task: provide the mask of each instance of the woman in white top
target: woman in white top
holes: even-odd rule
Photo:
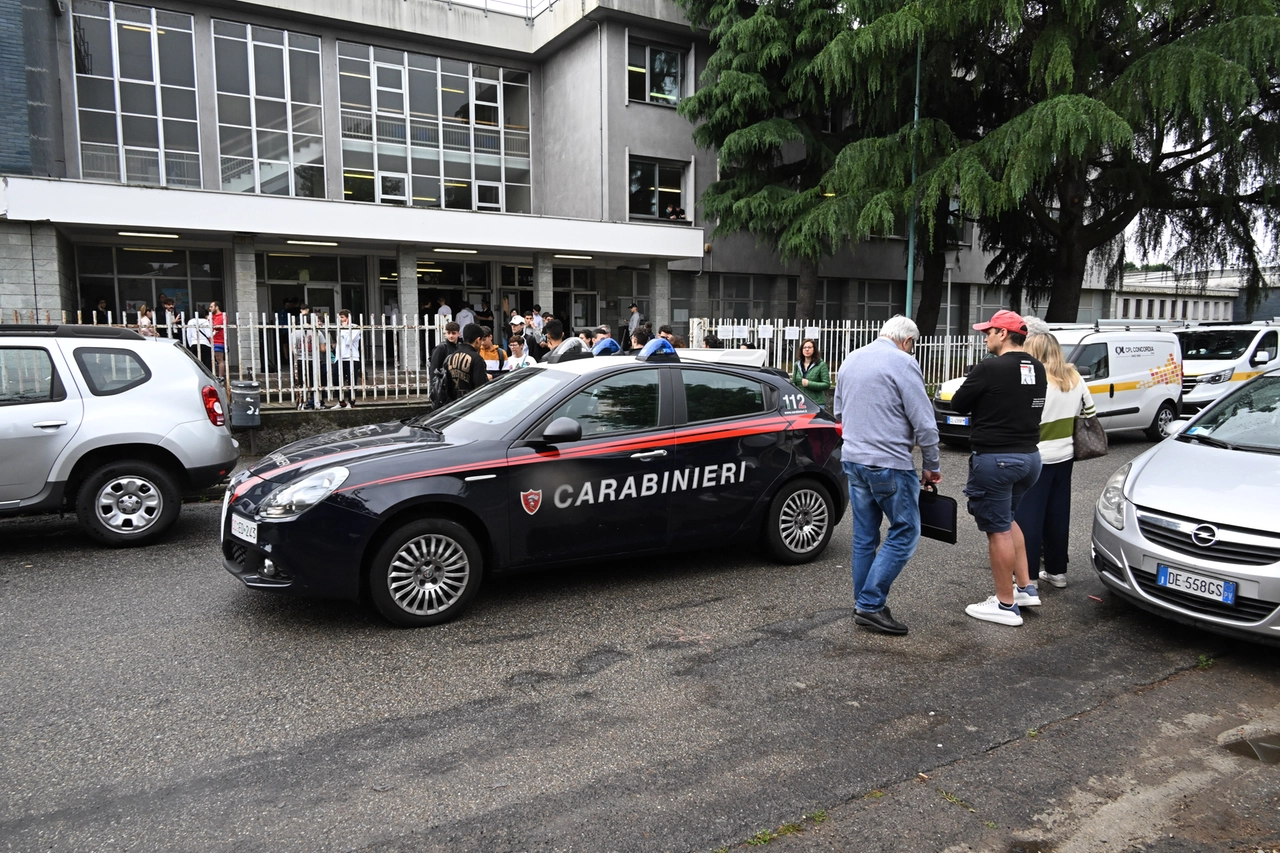
[[[1042,463],[1041,473],[1035,485],[1025,493],[1014,517],[1024,536],[1028,565],[1034,573],[1043,553],[1044,567],[1038,574],[1041,580],[1057,588],[1065,587],[1070,520],[1071,483],[1073,464],[1073,435],[1076,416],[1094,416],[1095,407],[1088,389],[1074,365],[1067,363],[1057,339],[1047,332],[1028,335],[1024,349],[1044,365],[1047,381],[1046,398],[1041,420],[1039,449]]]
[[[156,337],[156,331],[150,309],[145,304],[139,307],[137,325],[139,333],[145,337],[152,338]]]

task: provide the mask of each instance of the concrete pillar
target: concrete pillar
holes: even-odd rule
[[[237,378],[234,370],[238,367],[239,377],[252,378],[255,374],[263,372],[261,335],[254,237],[250,235],[235,235],[233,239],[233,276],[234,312],[226,305],[222,306],[229,318],[234,318],[235,331],[228,330],[226,337],[227,357],[233,370],[232,378]]]
[[[650,303],[651,317],[645,318],[652,322],[655,332],[660,326],[671,324],[671,282],[668,261],[664,259],[652,258],[649,263],[650,279]]]
[[[533,303],[542,306],[543,311],[553,311],[554,302],[553,285],[553,260],[552,255],[545,253],[534,253],[534,259],[533,282],[534,286]]]
[[[73,284],[74,261],[69,246],[53,225],[46,223],[11,222],[0,220],[0,322],[15,322],[15,313],[23,322],[62,323],[64,311],[68,322],[75,322],[76,303]]]
[[[400,315],[400,323],[409,326],[409,331],[402,335],[398,335],[403,349],[401,363],[409,369],[413,369],[420,364],[420,330],[423,316],[419,302],[417,264],[417,246],[413,244],[398,244],[397,249],[397,259],[398,275],[397,284]]]

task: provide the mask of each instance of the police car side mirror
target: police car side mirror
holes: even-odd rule
[[[582,429],[580,424],[574,419],[562,416],[552,421],[543,432],[540,438],[541,441],[550,444],[558,444],[576,442],[582,439]]]

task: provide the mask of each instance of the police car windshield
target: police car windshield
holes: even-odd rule
[[[516,421],[554,393],[566,382],[574,378],[572,374],[535,368],[526,368],[505,375],[439,410],[414,420],[413,425],[436,430],[451,438],[466,439],[493,439],[505,435]]]
[[[1181,346],[1184,360],[1235,360],[1242,357],[1257,333],[1250,330],[1219,330],[1196,330],[1177,333]]]
[[[1188,442],[1209,438],[1213,443],[1233,449],[1280,454],[1280,373],[1274,373],[1255,380],[1229,395],[1186,430],[1183,435]]]

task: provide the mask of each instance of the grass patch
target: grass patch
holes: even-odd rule
[[[976,809],[969,805],[954,794],[939,788],[938,790],[942,797],[949,802],[964,808],[973,813],[976,813]]]
[[[773,830],[765,829],[758,832],[747,840],[748,846],[761,846],[769,843],[778,836]]]
[[[1213,667],[1215,661],[1211,656],[1203,654],[1199,656],[1198,661],[1197,668],[1201,670],[1207,670]]]

